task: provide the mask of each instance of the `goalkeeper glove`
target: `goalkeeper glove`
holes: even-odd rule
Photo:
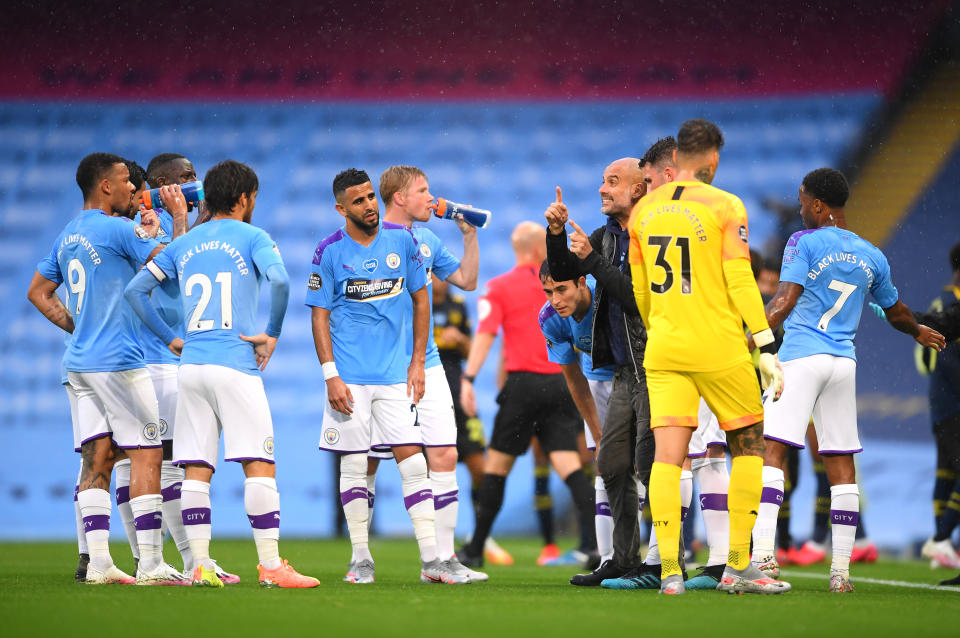
[[[777,401],[782,394],[784,387],[784,375],[775,350],[775,340],[772,332],[769,328],[753,335],[754,341],[761,352],[758,362],[758,368],[760,372],[762,388],[766,390],[770,388],[773,401]]]

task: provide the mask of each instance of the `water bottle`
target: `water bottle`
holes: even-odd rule
[[[202,181],[198,180],[184,183],[180,185],[180,189],[188,204],[197,205],[199,201],[204,200],[204,193]],[[152,209],[163,208],[163,203],[160,197],[159,189],[151,189],[142,191],[141,202],[145,208]]]
[[[458,219],[478,228],[484,228],[488,225],[492,211],[476,208],[471,206],[450,201],[443,198],[437,198],[437,202],[431,206],[436,216],[445,219]]]

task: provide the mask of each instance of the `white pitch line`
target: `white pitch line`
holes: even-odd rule
[[[856,576],[852,578],[854,585],[859,582],[907,588],[922,589],[960,593],[960,587],[954,586],[945,586],[903,581],[876,579]],[[781,570],[781,575],[795,578],[829,579],[829,575],[800,572],[789,570]]]

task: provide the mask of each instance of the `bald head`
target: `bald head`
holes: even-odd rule
[[[629,157],[616,160],[606,167],[603,177],[603,183],[599,190],[601,198],[601,212],[620,221],[622,226],[625,226],[633,206],[645,193],[645,185],[638,159]]]
[[[546,246],[545,242],[546,230],[543,226],[531,221],[524,221],[517,225],[511,235],[511,242],[517,258],[517,263],[532,263],[539,264],[546,258]]]

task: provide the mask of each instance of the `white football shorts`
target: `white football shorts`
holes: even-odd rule
[[[76,394],[77,433],[76,438],[80,445],[90,440],[109,434],[117,446],[124,449],[161,447],[158,405],[152,381],[145,367],[130,370],[101,372],[68,372],[69,382]]]
[[[764,402],[764,437],[798,448],[803,448],[809,421],[812,415],[820,454],[849,454],[861,452],[862,448],[858,434],[856,407],[855,359],[825,354],[818,354],[782,362],[785,389],[779,400],[774,402],[767,397]]]
[[[349,415],[335,410],[326,402],[319,448],[343,454],[366,453],[372,449],[383,451],[396,446],[423,445],[418,418],[418,411],[408,396],[406,383],[383,385],[364,385],[347,383],[353,399],[353,412]]]
[[[180,388],[176,411],[177,430],[173,446],[173,463],[177,465],[190,464],[204,464],[215,470],[221,430],[224,436],[225,460],[238,462],[248,460],[274,462],[274,436],[271,416],[262,380],[259,376],[245,373],[232,368],[211,364],[185,364],[178,367]]]
[[[613,381],[607,381],[588,379],[588,383],[596,409],[599,421],[599,425],[602,430],[606,415],[610,394],[612,390]],[[587,449],[592,450],[596,450],[596,443],[585,421],[584,428],[586,444]]]
[[[153,382],[158,403],[160,432],[161,440],[166,441],[172,441],[174,437],[174,429],[177,403],[178,381],[178,364],[147,364],[147,368]]]
[[[721,429],[717,418],[701,396],[698,414],[698,426],[692,435],[688,447],[688,457],[693,458],[705,456],[709,446],[726,446],[726,433]]]

